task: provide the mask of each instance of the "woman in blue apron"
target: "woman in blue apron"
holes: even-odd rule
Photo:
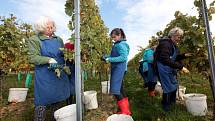
[[[42,17],[36,22],[35,27],[35,29],[37,33],[38,34],[32,37],[28,40],[28,47],[29,61],[35,65],[35,72],[34,93],[34,97],[35,95],[34,102],[36,107],[35,108],[35,116],[34,120],[37,121],[44,121],[45,119],[45,111],[47,106],[52,105],[54,105],[52,107],[59,102],[66,100],[71,94],[72,92],[71,82],[69,79],[67,74],[63,71],[61,71],[61,76],[57,77],[54,70],[55,70],[57,66],[62,65],[65,63],[62,51],[61,52],[59,48],[63,48],[64,46],[62,39],[54,35],[55,29],[55,23],[50,18],[46,17]],[[57,109],[53,109],[53,114],[54,112]],[[52,116],[52,120],[54,120],[53,115]]]
[[[155,96],[155,86],[157,83],[157,76],[155,72],[154,65],[154,52],[156,47],[154,46],[145,50],[142,58],[140,62],[139,71],[139,72],[143,78],[144,80],[144,87],[147,88],[148,88],[148,95],[152,97]]]
[[[130,112],[128,97],[125,95],[123,87],[123,79],[125,74],[127,70],[127,59],[129,52],[129,46],[126,42],[126,37],[122,29],[118,28],[116,28],[112,30],[110,35],[115,42],[112,48],[111,55],[108,57],[103,57],[103,60],[111,63],[111,70],[110,89],[110,93],[114,95],[117,100],[118,109],[121,110],[117,113],[119,114],[122,114],[131,115],[131,110]]]
[[[180,61],[185,58],[187,54],[181,54],[180,56],[178,48],[177,49],[176,44],[180,41],[182,36],[183,36],[183,30],[179,29],[181,28],[176,27],[176,28],[171,29],[169,33],[167,38],[163,38],[159,40],[159,44],[156,49],[154,56],[155,58],[158,76],[161,83],[161,84],[163,91],[162,103],[164,111],[168,112],[170,109],[170,104],[175,103],[176,101],[176,93],[178,85],[178,83],[176,79],[177,70],[181,70],[186,73],[189,73],[189,71],[184,67]]]

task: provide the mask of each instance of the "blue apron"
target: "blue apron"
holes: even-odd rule
[[[169,93],[176,90],[178,86],[178,83],[176,79],[176,69],[174,69],[161,63],[162,62],[157,61],[158,74],[159,74],[161,85],[164,93]],[[177,50],[173,44],[173,54],[170,58],[174,61],[175,61],[177,54]]]
[[[141,74],[143,78],[145,83],[156,83],[157,81],[157,76],[154,70],[153,64],[151,63],[147,63],[148,65],[148,71],[144,72],[142,70],[142,74]]]
[[[110,93],[116,95],[120,95],[120,91],[122,84],[123,78],[126,70],[127,64],[127,62],[112,62],[111,65],[111,72],[110,87]],[[117,50],[116,45],[120,43],[121,42],[117,42],[113,45],[110,57],[116,57],[120,56],[120,55]]]
[[[44,64],[42,65],[36,65],[35,68],[35,86],[34,90],[35,100],[35,105],[38,106],[42,105],[46,105],[62,101],[66,99],[70,96],[71,88],[71,83],[67,75],[64,71],[61,72],[61,76],[59,79],[56,75],[54,71],[48,70],[48,68],[49,64]],[[58,49],[64,46],[57,38],[51,38],[53,39],[48,40],[50,39],[40,41],[41,49],[41,56],[44,56],[54,58],[58,63],[59,64],[64,64],[64,62],[63,53]]]

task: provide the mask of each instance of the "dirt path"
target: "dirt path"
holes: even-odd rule
[[[5,106],[0,108],[0,119],[4,119],[5,117],[9,117],[13,118],[10,116],[16,117],[22,114],[23,113],[25,113],[30,107],[30,106],[34,105],[31,103],[33,102],[33,98],[31,98],[27,99],[25,102],[15,103],[8,103],[10,104],[6,105]]]
[[[99,100],[99,108],[94,110],[86,110],[85,114],[84,121],[106,121],[107,118],[111,115],[112,115],[114,110],[116,110],[116,105],[115,105],[116,103],[113,98],[112,96],[108,95],[103,95],[103,101]]]
[[[34,107],[33,102],[33,98],[30,98],[25,101],[25,102],[13,104],[11,103],[0,108],[0,117],[1,121],[10,121],[14,120],[19,121],[24,121],[28,119],[30,120],[33,119],[33,109]],[[99,97],[98,102],[99,106],[97,109],[91,110],[85,110],[84,117],[84,121],[107,121],[105,120],[109,117],[108,116],[112,115],[114,110],[116,110],[116,103],[112,96],[108,95],[103,95],[103,99],[102,101]],[[48,120],[49,120],[48,116],[47,119]]]

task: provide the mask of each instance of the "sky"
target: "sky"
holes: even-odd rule
[[[96,3],[99,7],[101,16],[104,21],[106,26],[108,27],[110,31],[114,28],[120,27],[124,30],[127,38],[130,49],[129,59],[135,56],[138,52],[139,46],[146,47],[151,36],[155,35],[157,31],[163,30],[168,23],[174,18],[174,13],[178,10],[189,15],[196,15],[197,12],[193,4],[194,0],[96,0]],[[67,24],[70,18],[65,14],[64,9],[64,5],[66,0],[0,0],[0,16],[9,16],[10,12],[17,16],[19,22],[26,22],[32,25],[36,21],[38,17],[43,15],[51,17],[55,21],[57,26],[57,30],[56,34],[62,37],[65,41],[69,38],[71,31],[67,28]],[[210,22],[210,26],[212,34],[215,35],[215,15],[214,20]],[[209,3],[213,0],[207,0],[207,3]]]

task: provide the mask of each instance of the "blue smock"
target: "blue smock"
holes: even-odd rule
[[[123,40],[115,42],[112,48],[111,54],[109,58],[108,56],[110,63],[111,61],[111,71],[110,88],[110,93],[116,95],[120,95],[120,91],[122,84],[123,79],[125,72],[127,69],[127,57],[129,53],[129,47],[125,40]]]
[[[157,76],[155,72],[153,63],[154,61],[154,56],[153,58],[154,50],[151,48],[145,50],[143,55],[142,62],[140,62],[140,64],[139,71],[144,80],[145,83],[156,83],[157,81]]]
[[[170,67],[165,65],[158,61],[157,62],[157,67],[160,80],[162,88],[164,93],[169,93],[176,90],[178,86],[178,83],[176,79],[176,69]],[[172,44],[173,48],[173,55],[170,57],[174,62],[177,56],[177,52],[178,54],[176,47],[173,45]]]
[[[36,65],[35,68],[35,86],[34,90],[35,100],[35,105],[37,106],[42,105],[46,105],[62,101],[68,98],[71,94],[71,82],[69,79],[68,75],[63,71],[61,71],[61,75],[60,78],[57,77],[54,71],[48,69],[49,64],[44,64],[40,65]],[[45,56],[47,57],[54,58],[58,63],[59,64],[64,64],[63,52],[58,49],[64,47],[63,43],[56,38],[51,38],[53,39],[47,39],[40,41],[40,48],[41,56]]]
[[[140,72],[143,78],[145,83],[156,83],[157,81],[157,75],[156,74],[152,63],[148,63],[147,66],[148,66],[147,69],[148,67],[147,71],[143,72]]]

